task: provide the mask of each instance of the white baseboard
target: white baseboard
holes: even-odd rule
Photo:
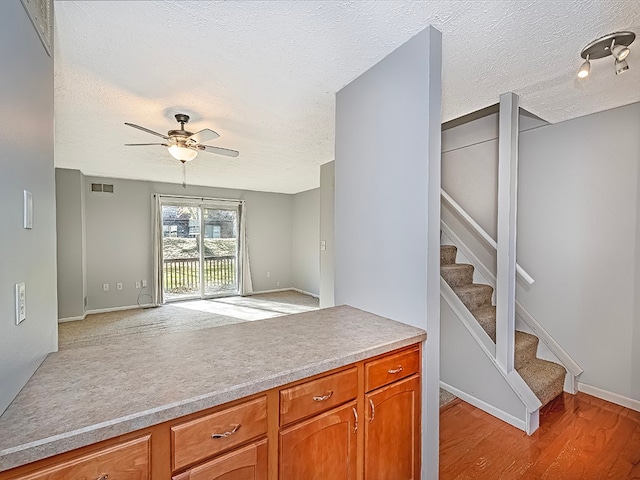
[[[290,291],[295,291],[299,293],[311,296],[315,298],[319,298],[319,295],[309,292],[297,288],[289,287],[285,287],[287,288],[272,289],[270,290],[254,291],[250,294],[248,296],[261,294],[274,293]]]
[[[68,317],[60,318],[58,319],[58,323],[72,322],[72,321],[83,320],[86,318],[87,314],[87,312],[84,313],[84,314],[80,316]]]
[[[260,294],[275,293],[289,291],[293,289],[290,287],[286,287],[288,288],[284,288],[272,289],[268,290],[254,291],[247,295],[248,296]]]
[[[306,291],[296,288],[292,288],[289,290],[292,290],[302,294],[310,296],[315,298],[319,298],[319,295]]]
[[[94,309],[85,311],[84,315],[75,317],[70,317],[62,318],[58,319],[58,323],[62,323],[79,320],[84,320],[88,315],[102,313],[107,313],[119,311],[129,310],[149,307],[153,305],[129,305],[131,306],[109,307],[111,308]]]
[[[527,431],[527,424],[526,420],[518,418],[491,405],[456,388],[449,385],[444,382],[440,381],[440,386],[445,390],[446,390],[468,403],[513,426],[525,432]]]
[[[578,381],[578,389],[579,391],[596,397],[621,406],[640,412],[640,401],[598,388]]]

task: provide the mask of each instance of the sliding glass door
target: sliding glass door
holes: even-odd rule
[[[164,297],[167,301],[235,295],[239,294],[239,210],[237,205],[217,204],[213,202],[171,198],[162,201],[162,274]]]
[[[216,208],[203,208],[203,237],[204,241],[203,256],[203,296],[234,295],[238,293],[238,253],[239,249],[238,232],[238,214],[237,209],[231,210]]]

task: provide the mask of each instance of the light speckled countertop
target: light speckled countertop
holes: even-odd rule
[[[403,347],[426,339],[425,331],[346,306],[341,306],[271,319],[142,339],[133,339],[109,345],[72,349],[50,354],[0,419],[0,471],[8,469],[215,406]]]

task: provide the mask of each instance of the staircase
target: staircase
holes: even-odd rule
[[[495,344],[496,338],[496,308],[492,303],[493,288],[488,285],[473,283],[474,265],[456,263],[457,247],[450,245],[441,245],[441,276],[453,290]],[[537,353],[539,339],[534,335],[516,330],[515,335],[515,348],[514,363],[515,369],[544,406],[563,392],[566,371],[564,366],[538,358]]]

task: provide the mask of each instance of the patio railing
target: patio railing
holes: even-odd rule
[[[173,293],[186,293],[191,292],[200,288],[199,268],[199,257],[192,258],[164,259],[163,278],[165,291]],[[204,257],[203,274],[205,292],[210,292],[220,290],[224,290],[234,286],[236,282],[236,256]]]

